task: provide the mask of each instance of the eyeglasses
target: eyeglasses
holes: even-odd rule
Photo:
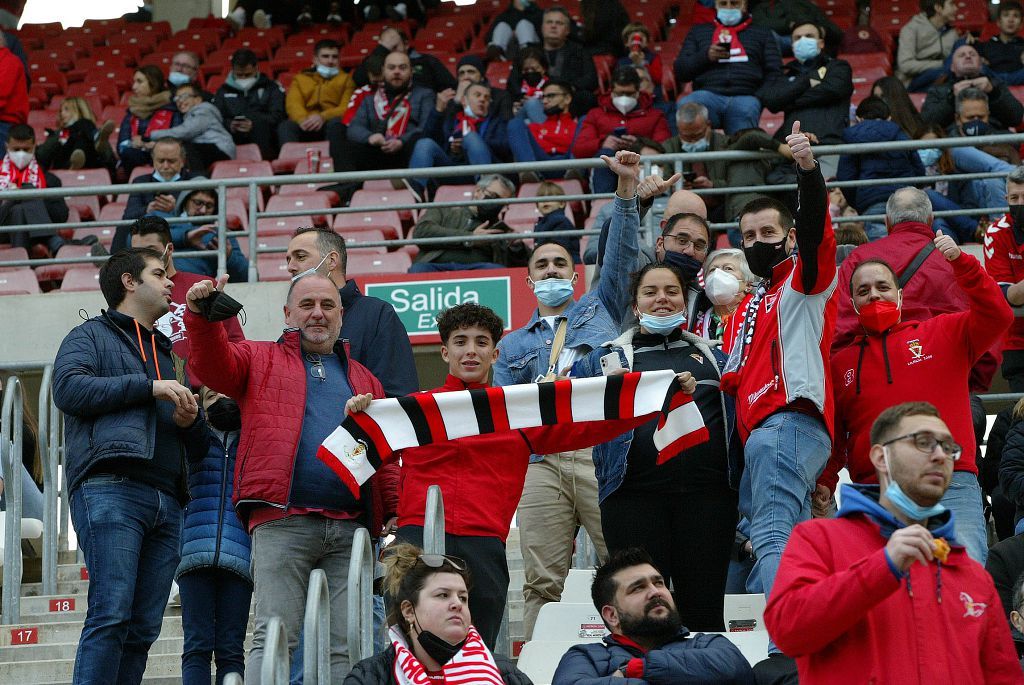
[[[215,210],[217,205],[215,201],[206,201],[197,199],[193,199],[189,201],[191,206],[195,208],[199,208],[211,210]]]
[[[691,245],[693,246],[693,251],[704,253],[708,247],[708,242],[701,240],[693,241],[690,236],[684,233],[680,233],[678,234],[670,234],[664,237],[674,239],[682,250]]]
[[[306,360],[310,362],[310,375],[313,377],[318,379],[322,382],[326,382],[326,371],[322,361],[321,355],[316,353],[307,353],[305,356]]]
[[[447,563],[457,570],[463,572],[467,570],[466,562],[460,558],[449,555],[437,554],[423,554],[418,557],[421,562],[428,567],[436,569],[441,568]]]
[[[186,101],[196,97],[193,93],[183,93],[178,95],[173,98],[174,102],[178,103]]]
[[[910,434],[902,435],[882,443],[882,446],[886,446],[898,441],[905,440],[912,440],[915,448],[920,452],[928,455],[932,454],[936,446],[940,447],[945,456],[953,461],[958,461],[962,453],[962,447],[951,440],[940,440],[933,434],[929,432],[916,432]]]

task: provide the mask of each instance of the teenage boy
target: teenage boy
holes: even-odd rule
[[[987,41],[977,46],[979,51],[998,78],[1008,85],[1024,85],[1024,64],[1021,57],[1024,52],[1024,39],[1018,35],[1022,25],[1022,5],[1014,0],[1009,0],[998,5],[998,14],[996,22],[999,32]]]

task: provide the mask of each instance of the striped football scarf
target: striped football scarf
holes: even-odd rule
[[[445,685],[504,685],[504,681],[493,657],[475,628],[470,626],[465,643],[458,653],[441,667]],[[409,648],[404,635],[393,625],[389,630],[389,637],[396,652],[393,670],[395,681],[398,685],[429,685],[431,682],[424,667]]]
[[[708,432],[693,397],[681,391],[674,371],[664,370],[604,377],[561,380],[553,382],[493,387],[434,394],[422,394],[372,401],[366,411],[347,416],[341,425],[324,440],[316,455],[359,497],[360,486],[373,476],[377,468],[399,450],[491,433],[521,431],[535,453],[544,454],[580,449],[603,443],[660,415],[653,442],[659,451],[659,465],[688,448],[708,440]],[[578,424],[587,424],[585,432],[578,429]],[[538,427],[546,427],[541,437]]]

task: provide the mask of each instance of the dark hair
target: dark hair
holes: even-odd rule
[[[765,196],[754,198],[740,210],[738,217],[739,221],[747,214],[756,213],[770,209],[778,211],[780,223],[783,229],[787,230],[794,227],[795,221],[791,211],[787,205],[777,199]]]
[[[638,291],[644,277],[651,271],[658,269],[668,270],[677,278],[685,296],[685,292],[689,282],[677,268],[666,263],[658,262],[653,262],[648,264],[630,275],[629,290],[631,299],[630,303],[635,306],[638,300]]]
[[[631,65],[625,65],[616,68],[612,75],[611,81],[612,85],[631,85],[635,86],[639,89],[641,81],[635,67]]]
[[[838,245],[858,245],[866,244],[869,240],[863,228],[852,223],[837,223],[834,228],[835,238]]]
[[[130,235],[135,236],[158,235],[163,245],[171,244],[172,240],[169,224],[164,218],[157,216],[144,216],[133,223],[129,229]]]
[[[328,48],[338,49],[340,52],[341,46],[337,40],[327,38],[319,40],[314,46],[314,50],[313,52],[314,56],[318,55],[321,49]]]
[[[147,81],[150,89],[150,95],[154,95],[165,90],[165,77],[161,69],[154,65],[150,64],[138,67],[135,71],[142,74]]]
[[[177,146],[181,158],[183,162],[188,161],[184,144],[180,139],[173,137],[164,137],[153,141],[154,148],[158,145],[173,145]]]
[[[790,34],[799,27],[809,25],[815,28],[818,39],[825,39],[826,33],[824,27],[805,17],[801,17],[790,26]]]
[[[938,6],[942,7],[945,3],[944,0],[919,0],[919,8],[929,19],[937,13],[935,7]]]
[[[35,141],[35,134],[33,128],[26,124],[15,124],[8,130],[7,140],[28,141]]]
[[[997,9],[997,21],[1005,13],[1012,11],[1016,11],[1020,13],[1024,14],[1024,10],[1021,4],[1015,0],[1003,0],[999,5]]]
[[[232,66],[254,66],[258,64],[258,59],[255,53],[251,50],[247,48],[240,48],[231,55],[230,62]]]
[[[865,260],[857,265],[851,273],[848,289],[852,298],[853,295],[853,281],[856,274],[860,269],[868,265],[879,265],[888,270],[892,277],[894,283],[899,289],[899,277],[891,265],[883,259],[877,258],[871,258]]]
[[[544,9],[542,16],[551,13],[557,13],[563,15],[569,23],[570,29],[572,28],[573,22],[571,15],[568,10],[564,7],[560,5],[555,5]]]
[[[650,148],[655,150],[659,154],[665,153],[664,146],[653,139],[641,136],[636,136],[634,143],[625,149],[635,152],[639,154],[643,148]]]
[[[570,96],[574,96],[575,89],[573,85],[567,81],[560,79],[555,78],[547,80],[542,89],[551,86],[558,86],[562,91]]]
[[[906,88],[901,80],[895,76],[888,76],[877,79],[872,85],[871,92],[874,96],[875,89],[881,89],[881,97],[889,107],[891,120],[896,123],[912,138],[917,138],[921,135],[924,123],[917,108],[912,101]]]
[[[420,591],[425,587],[428,578],[440,573],[451,573],[462,577],[469,590],[472,584],[472,578],[467,564],[461,570],[446,559],[439,567],[431,567],[421,561],[420,556],[424,554],[422,549],[408,543],[401,543],[388,547],[381,560],[384,570],[383,588],[390,600],[386,620],[388,626],[398,626],[409,639],[408,626],[403,619],[401,606],[404,601],[409,601],[415,609],[417,605]]]
[[[595,607],[600,614],[604,606],[613,605],[618,586],[614,578],[615,575],[626,569],[646,564],[656,568],[654,561],[646,550],[636,547],[619,550],[611,554],[606,562],[596,568],[591,588],[591,596]]]
[[[364,62],[365,69],[368,74],[381,75],[383,74],[384,63],[385,57],[378,53],[371,53]]]
[[[545,51],[538,45],[531,44],[520,49],[516,65],[519,72],[522,73],[524,63],[528,59],[535,59],[542,67],[545,74],[549,71],[549,62]]]
[[[856,116],[863,120],[883,120],[890,117],[891,111],[888,105],[880,98],[872,95],[862,100],[856,109]]]
[[[927,402],[917,401],[915,402],[908,402],[892,406],[881,412],[872,425],[870,432],[870,441],[872,445],[881,444],[892,435],[903,418],[910,416],[930,416],[942,419],[935,406]]]
[[[122,279],[123,274],[128,273],[134,281],[141,281],[142,274],[146,267],[147,260],[155,260],[159,262],[162,257],[161,253],[151,248],[130,248],[118,251],[109,258],[99,270],[99,280],[100,288],[108,307],[115,308],[123,302],[126,292]]]
[[[452,334],[458,330],[476,326],[488,331],[492,338],[493,342],[496,346],[502,335],[504,328],[504,324],[501,319],[494,311],[487,307],[473,302],[467,302],[449,308],[438,314],[436,321],[442,344],[447,345]]]
[[[697,214],[689,212],[680,212],[669,217],[661,233],[662,238],[668,235],[671,231],[680,221],[685,220],[693,221],[702,226],[709,241],[711,237],[711,233],[709,225],[706,219]]]
[[[317,226],[309,226],[307,227],[300,227],[295,230],[291,238],[293,238],[306,233],[315,232],[317,248],[321,254],[321,258],[333,250],[339,253],[340,266],[343,273],[347,272],[347,252],[345,238],[329,227]]]

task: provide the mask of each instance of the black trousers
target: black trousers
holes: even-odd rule
[[[469,606],[472,623],[490,650],[494,649],[506,604],[509,582],[509,574],[504,543],[499,538],[478,536],[460,536],[445,534],[445,553],[460,558],[466,562],[471,573],[472,585],[469,595]],[[406,542],[423,547],[423,528],[419,526],[402,526],[396,533],[397,541]]]
[[[610,495],[600,504],[603,532],[610,555],[625,548],[640,547],[649,553],[667,582],[672,580],[673,596],[684,625],[692,631],[724,632],[723,609],[728,568],[738,516],[738,499],[736,493],[723,487],[682,495],[653,495],[649,493],[624,493],[620,491]]]
[[[212,143],[200,143],[190,142],[185,144],[186,155],[189,168],[193,173],[209,177],[209,172],[210,168],[214,162],[231,159],[229,155]]]
[[[1009,384],[1011,392],[1017,393],[1024,392],[1024,350],[1004,350],[1003,355],[1003,359],[1001,371],[1003,376]]]

